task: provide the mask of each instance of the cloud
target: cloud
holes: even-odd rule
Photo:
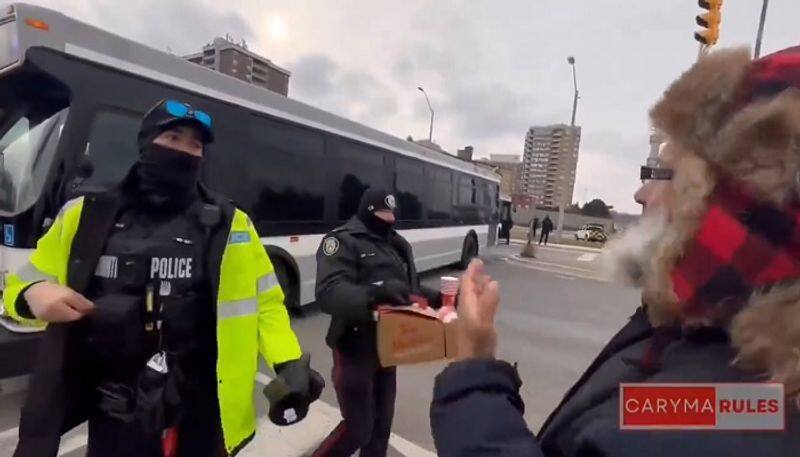
[[[321,54],[312,54],[301,57],[290,66],[293,71],[290,90],[292,97],[351,119],[377,127],[384,121],[395,115],[398,110],[398,102],[395,94],[395,90],[369,73],[344,69],[329,57]]]
[[[332,93],[335,89],[333,79],[338,69],[337,65],[327,56],[316,54],[312,54],[303,57],[293,63],[291,67],[293,73],[291,81],[293,93],[301,93],[304,97],[311,98],[318,98],[326,96]]]
[[[491,140],[503,137],[507,135],[514,135],[521,138],[534,117],[533,112],[534,101],[529,95],[516,93],[504,85],[494,83],[461,87],[457,86],[446,91],[446,100],[444,106],[447,115],[452,117],[456,126],[456,134],[482,140]]]

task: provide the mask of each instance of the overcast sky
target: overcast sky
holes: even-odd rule
[[[115,0],[26,0],[58,9],[69,15],[149,45],[182,54],[199,51],[205,42],[228,33],[292,72],[289,96],[401,137],[427,138],[429,111],[417,86],[424,85],[436,112],[434,140],[450,151],[472,144],[478,156],[521,153],[528,126],[569,121],[572,98],[572,76],[565,57],[575,55],[581,97],[577,117],[583,131],[574,199],[581,202],[598,196],[622,211],[638,211],[631,197],[638,184],[638,167],[647,155],[649,124],[646,112],[670,82],[695,60],[698,46],[692,37],[699,8],[696,0],[402,0],[138,0],[132,3]],[[771,0],[761,55],[800,43],[800,0]],[[724,6],[720,46],[754,45],[761,0],[727,0]]]

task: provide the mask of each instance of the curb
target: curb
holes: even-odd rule
[[[549,248],[569,250],[588,252],[595,253],[602,253],[603,249],[599,248],[595,248],[579,246],[575,246],[556,243],[552,242],[543,248]],[[527,243],[527,240],[519,239],[512,239],[511,242],[513,244],[523,245]],[[538,247],[543,247],[541,246],[535,245]]]

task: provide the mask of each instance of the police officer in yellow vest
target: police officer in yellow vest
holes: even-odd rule
[[[138,139],[140,159],[120,186],[109,192],[88,195],[66,203],[24,267],[10,276],[3,297],[9,314],[25,324],[47,325],[20,422],[20,439],[15,457],[56,456],[61,434],[89,420],[88,456],[141,457],[234,455],[253,438],[257,424],[253,399],[259,352],[276,373],[279,384],[269,417],[281,426],[303,419],[309,404],[319,397],[324,383],[310,367],[291,328],[276,275],[249,216],[199,184],[198,178],[205,146],[213,140],[212,118],[206,113],[174,99],[158,102],[144,117]]]

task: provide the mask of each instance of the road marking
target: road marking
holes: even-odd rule
[[[599,254],[590,253],[586,253],[577,258],[577,261],[586,262],[590,262],[594,260],[598,255]]]
[[[390,435],[390,445],[402,454],[408,457],[436,457],[438,455],[425,449],[416,444],[409,441],[393,433]]]
[[[0,442],[1,442],[6,439],[18,437],[19,428],[17,427],[13,427],[13,428],[2,431],[0,431]]]
[[[538,260],[533,260],[533,262],[552,267],[575,271],[587,274],[594,274],[595,272],[594,270],[578,267],[576,267],[555,263]]]
[[[63,456],[78,449],[87,445],[88,439],[88,435],[85,433],[80,433],[63,440],[60,445],[58,456]]]
[[[510,258],[506,261],[511,264],[525,268],[556,274],[566,274],[563,270],[548,268],[540,266],[525,260],[519,260],[514,258]],[[603,282],[609,282],[608,280],[576,272],[568,272],[568,274],[578,278],[594,281]]]
[[[539,264],[552,267],[569,270],[573,270],[582,273],[591,275],[596,273],[595,270],[585,268],[577,267],[570,266],[556,263],[548,262],[536,259],[524,259],[517,255],[511,257],[515,260],[528,263]]]

